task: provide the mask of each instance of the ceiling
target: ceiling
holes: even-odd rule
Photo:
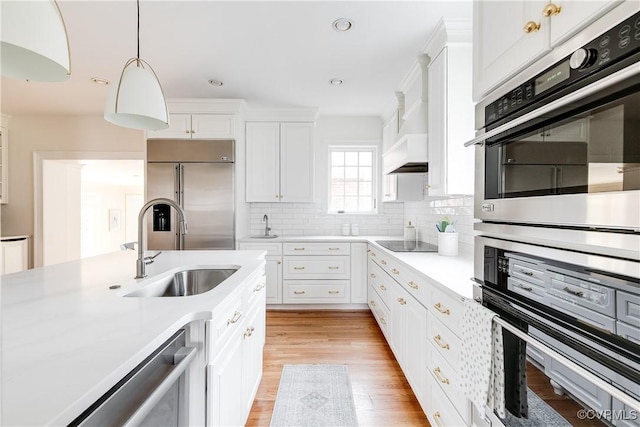
[[[470,1],[224,1],[143,1],[140,5],[140,57],[150,63],[157,74],[167,98],[242,98],[251,106],[288,107],[312,107],[327,115],[381,115],[393,103],[394,93],[425,45],[429,35],[440,18],[471,18],[472,5]],[[108,87],[92,83],[91,76],[116,81],[127,59],[136,56],[136,1],[58,0],[68,29],[72,64],[72,77],[64,83],[25,82],[2,77],[1,93],[2,112],[11,115],[38,114],[102,114]],[[333,20],[344,17],[353,21],[352,30],[340,33],[331,28]],[[225,83],[221,88],[208,85],[208,79],[217,79]],[[327,81],[338,77],[345,82],[339,86],[331,86]]]

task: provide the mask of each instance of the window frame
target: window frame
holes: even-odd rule
[[[327,214],[355,215],[366,215],[378,213],[378,192],[379,182],[378,173],[380,165],[378,157],[378,146],[369,144],[365,145],[356,145],[334,144],[328,146],[327,153],[327,198]],[[335,152],[367,152],[371,153],[372,157],[371,193],[372,203],[371,209],[366,211],[346,211],[332,210],[332,154]]]

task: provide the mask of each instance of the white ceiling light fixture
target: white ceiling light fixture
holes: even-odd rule
[[[351,29],[353,24],[352,23],[349,19],[345,18],[340,18],[333,21],[332,26],[335,31],[341,32],[345,32]]]
[[[107,98],[104,117],[108,121],[116,125],[128,128],[144,130],[161,130],[169,127],[168,111],[162,88],[156,74],[150,65],[140,58],[140,2],[137,0],[137,56],[128,60],[123,69],[118,83],[113,85]]]
[[[338,86],[343,84],[343,80],[338,78],[333,78],[329,80],[329,83],[334,86]]]
[[[3,76],[30,81],[55,82],[67,80],[71,74],[70,51],[65,23],[62,14],[56,1],[4,1],[0,2],[1,18],[0,70]]]

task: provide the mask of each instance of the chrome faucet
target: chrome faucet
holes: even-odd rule
[[[267,215],[265,214],[263,217],[263,222],[265,222],[266,223],[265,228],[264,236],[269,236],[269,233],[271,229],[269,226],[269,220]]]
[[[179,226],[179,231],[181,235],[187,234],[187,225],[185,221],[184,210],[174,201],[167,198],[157,198],[149,201],[142,207],[138,216],[138,258],[136,264],[136,279],[140,279],[146,277],[145,269],[146,265],[152,263],[154,259],[162,252],[158,252],[152,256],[144,257],[143,242],[143,219],[148,209],[153,206],[159,204],[166,204],[174,208],[178,214]]]

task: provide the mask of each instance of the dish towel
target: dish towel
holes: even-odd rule
[[[505,418],[504,358],[502,329],[498,324],[493,322],[493,318],[497,316],[494,312],[486,308],[472,299],[466,299],[464,303],[464,311],[462,321],[463,329],[461,339],[462,343],[460,358],[459,387],[466,397],[473,402],[481,416],[485,417],[485,407],[488,407],[496,412],[501,418]]]

